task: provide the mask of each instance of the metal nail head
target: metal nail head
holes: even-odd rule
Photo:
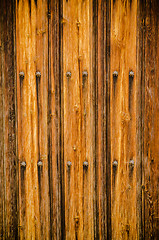
[[[118,164],[118,162],[119,161],[115,160],[113,162],[113,167],[116,168],[117,168]]]
[[[82,74],[83,78],[84,78],[88,77],[88,72],[87,71],[83,71]]]
[[[22,70],[19,74],[19,77],[22,79],[24,79],[25,74],[24,73]]]
[[[38,164],[38,167],[44,166],[43,165],[42,161],[38,161],[37,166]]]
[[[135,166],[134,160],[130,160],[129,162],[129,166],[132,171],[134,167],[134,164]]]
[[[68,161],[67,164],[68,167],[71,167],[72,164],[71,161]]]
[[[129,77],[132,78],[134,77],[134,72],[132,71],[129,72]]]
[[[113,77],[117,78],[118,76],[118,72],[116,71],[113,72]]]
[[[67,73],[66,71],[66,76],[67,78],[71,78],[71,72],[69,70]]]
[[[88,162],[86,161],[83,162],[83,167],[88,168]]]
[[[37,71],[36,73],[36,77],[39,78],[41,77],[41,75],[40,71]]]
[[[24,161],[19,164],[23,167],[26,167],[26,162]]]

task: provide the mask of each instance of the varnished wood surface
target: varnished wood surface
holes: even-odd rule
[[[159,235],[158,189],[159,139],[159,90],[158,67],[159,51],[158,42],[159,16],[158,12],[159,4],[157,0],[125,0],[110,0],[106,1],[98,0],[36,0],[20,0],[8,1],[0,0],[0,130],[0,239],[66,239],[70,240],[91,239],[158,239]]]

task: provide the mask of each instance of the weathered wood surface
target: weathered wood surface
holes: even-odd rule
[[[0,60],[1,64],[0,69],[0,108],[1,112],[0,123],[0,190],[0,239],[12,239],[17,238],[18,234],[18,208],[17,210],[18,202],[18,179],[17,162],[17,158],[16,145],[17,137],[16,130],[17,132],[16,100],[16,80],[15,41],[15,5],[14,1],[0,1],[0,56]]]
[[[137,239],[136,208],[137,204],[136,199],[137,185],[136,180],[136,121],[137,117],[136,110],[136,49],[137,15],[137,1],[128,1],[124,2],[119,0],[120,1],[112,1],[111,16],[111,92],[111,151],[112,169],[111,173],[112,185],[111,184],[112,192],[111,204],[112,230],[112,239]],[[131,70],[134,76],[131,76]]]
[[[159,24],[158,1],[146,0],[142,1],[136,0],[104,0],[49,0],[20,0],[8,1],[0,0],[0,130],[0,239],[104,239],[158,239],[159,235],[158,180],[159,156],[159,81],[158,70],[159,48]]]
[[[159,239],[159,149],[158,151],[159,143],[159,72],[158,68],[159,62],[159,14],[158,10],[159,6],[159,2],[147,0],[145,3],[145,16],[144,29],[145,33],[144,50],[144,75],[143,90],[143,106],[144,110],[143,117],[143,165],[142,163],[143,171],[142,175],[143,181],[143,203],[144,217],[143,215],[144,223],[144,239]]]

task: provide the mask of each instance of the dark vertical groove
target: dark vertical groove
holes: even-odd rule
[[[140,132],[141,138],[141,184],[144,185],[144,177],[143,179],[144,173],[144,134],[144,119],[145,113],[144,115],[145,101],[145,34],[146,28],[145,24],[146,18],[146,4],[147,0],[142,0],[141,3],[140,7],[141,7],[140,13],[143,21],[142,22],[143,26],[142,27],[142,47],[139,49],[143,49],[141,51],[141,63],[142,61],[141,68],[141,130],[140,128],[141,134]],[[143,194],[141,192],[141,239],[145,239],[145,208],[144,191]],[[144,207],[142,204],[143,200],[144,202]],[[144,220],[142,217],[144,214]]]
[[[129,110],[131,113],[131,102],[132,98],[133,84],[133,77],[130,77],[129,75]]]
[[[106,157],[107,169],[106,180],[107,204],[107,239],[110,240],[112,237],[111,230],[112,232],[111,223],[111,177],[110,179],[111,173],[111,148],[110,123],[111,122],[110,117],[110,67],[111,69],[110,62],[110,51],[111,45],[110,47],[111,37],[111,0],[107,1],[106,2],[106,7],[107,11],[106,16],[106,54],[107,52],[106,59],[106,104],[106,144],[107,148]]]
[[[31,0],[27,0],[29,1],[29,8],[30,18],[31,16]]]
[[[94,44],[94,69],[93,74],[94,78],[95,100],[95,144],[94,169],[94,176],[95,180],[94,187],[94,239],[99,239],[99,216],[97,196],[98,190],[97,182],[98,180],[97,161],[97,143],[98,127],[97,129],[98,107],[97,102],[98,96],[97,92],[98,88],[98,83],[97,78],[98,80],[97,72],[98,74],[97,59],[98,57],[97,52],[98,48],[97,41],[98,37],[97,34],[98,18],[97,20],[98,5],[98,1],[94,0],[96,1],[93,1],[93,20]]]
[[[13,239],[17,238],[18,231],[17,229],[18,225],[17,206],[17,172],[16,149],[16,109],[15,102],[16,104],[15,75],[15,14],[14,10],[15,8],[15,1],[1,1],[2,17],[2,35],[3,57],[2,61],[3,69],[3,77],[4,75],[3,84],[3,98],[4,102],[3,111],[4,109],[3,116],[3,123],[4,131],[4,137],[7,143],[4,147],[3,167],[3,171],[4,175],[3,174],[4,190],[5,194],[4,199],[4,213],[3,211],[5,222],[5,233],[4,237],[7,239],[9,235]],[[6,199],[7,193],[10,195],[10,199]],[[7,206],[6,202],[10,203]],[[7,232],[6,229],[10,229]]]
[[[93,45],[94,47],[92,51],[93,59],[93,84],[92,88],[93,88],[92,92],[93,96],[93,106],[94,128],[94,144],[93,161],[93,181],[94,179],[93,194],[94,198],[93,199],[93,217],[94,235],[94,239],[96,239],[96,204],[96,24],[96,1],[93,1],[93,37]]]
[[[63,1],[61,0],[59,2],[59,52],[60,56],[59,61],[59,77],[60,85],[59,83],[60,89],[60,108],[61,110],[59,114],[60,114],[60,127],[61,131],[60,138],[60,150],[61,168],[60,174],[61,176],[61,215],[61,238],[64,239],[65,239],[65,187],[64,189],[65,185],[64,180],[65,179],[64,172],[64,141],[63,136],[64,130],[64,126],[63,122],[64,120],[63,105],[64,105],[63,100],[63,96],[62,92],[63,88],[63,71],[62,73],[63,65],[63,57],[62,59],[63,53],[63,24],[61,24],[61,20],[63,17]]]
[[[36,87],[37,101],[38,116],[38,160],[40,160],[40,138],[39,134],[40,130],[40,119],[39,121],[40,113],[40,101],[39,103],[40,99],[40,78],[38,77],[36,77]]]
[[[4,155],[4,129],[3,124],[4,124],[3,120],[4,110],[3,112],[4,107],[3,94],[4,96],[3,89],[3,75],[2,70],[3,72],[3,65],[2,67],[3,61],[3,48],[2,44],[3,36],[2,38],[3,28],[2,30],[3,18],[2,12],[3,10],[2,6],[0,9],[0,44],[1,42],[0,49],[0,75],[0,90],[1,88],[0,103],[1,112],[0,119],[0,157],[0,211],[0,224],[1,222],[0,229],[0,239],[3,239],[4,227],[4,221],[3,217],[4,213],[4,179],[3,175],[4,175],[3,167],[4,161],[3,163]],[[1,7],[2,5],[2,0],[0,0],[0,5]]]
[[[14,32],[13,36],[14,40],[14,70],[15,68],[14,74],[15,84],[14,82],[15,96],[15,136],[16,140],[15,138],[16,158],[16,164],[15,162],[16,170],[16,190],[16,216],[17,214],[16,224],[15,239],[19,239],[19,232],[18,226],[20,222],[19,215],[20,217],[19,208],[19,170],[18,153],[18,117],[17,100],[17,52],[16,35],[16,0],[13,0],[13,28]]]
[[[48,0],[48,173],[49,187],[50,205],[50,239],[52,239],[53,235],[52,229],[53,227],[52,210],[53,212],[53,196],[52,175],[52,150],[51,152],[52,147],[52,143],[51,126],[51,121],[50,117],[51,111],[51,96],[50,92],[51,86],[51,46],[50,48],[51,44],[50,38],[52,37],[50,35],[51,31],[50,14],[50,0]]]
[[[34,1],[36,5],[37,8],[37,0],[34,0]]]
[[[22,166],[20,166],[20,176],[21,192],[21,214],[23,218],[24,219],[23,224],[24,225],[20,226],[20,231],[23,231],[23,235],[26,236],[25,231],[26,231],[25,224],[26,226],[25,221],[26,212],[25,214],[26,204],[26,199],[25,194],[26,188],[25,184],[26,186],[25,182],[26,184],[26,168]]]
[[[138,17],[137,28],[138,33],[137,38],[137,70],[138,68],[137,75],[138,73],[137,79],[139,79],[138,87],[137,92],[137,97],[138,101],[137,102],[138,125],[137,134],[138,132],[137,152],[139,163],[137,163],[137,195],[137,203],[138,225],[138,237],[140,240],[144,239],[144,225],[145,225],[143,216],[144,212],[144,206],[143,202],[144,198],[144,192],[142,188],[143,183],[144,179],[143,177],[144,173],[144,167],[143,169],[144,163],[143,161],[144,157],[144,100],[144,91],[145,67],[145,14],[146,0],[141,0],[143,1],[139,1],[137,6],[138,8],[137,13]]]

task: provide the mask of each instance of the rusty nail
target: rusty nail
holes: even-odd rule
[[[36,73],[36,77],[39,78],[41,77],[41,74],[38,70]]]
[[[71,78],[71,72],[69,71],[67,72],[66,73],[67,78]]]
[[[118,72],[116,71],[113,72],[113,77],[117,78],[118,76]]]
[[[113,162],[113,167],[116,168],[117,168],[118,164],[118,162],[119,161],[115,160]]]
[[[22,161],[24,162],[21,162],[21,166],[24,167],[26,167],[26,162]]]
[[[67,163],[68,168],[69,166],[70,168],[72,164],[69,160]]]
[[[19,74],[20,78],[23,79],[24,79],[25,74],[24,73],[22,70]]]
[[[132,171],[134,167],[134,160],[130,160],[129,162],[129,166]]]
[[[134,72],[132,71],[129,72],[129,77],[132,78],[134,77]]]
[[[83,167],[88,168],[88,162],[86,161],[84,162],[83,163]]]
[[[83,78],[84,78],[88,77],[88,72],[87,71],[83,71],[82,74]]]
[[[37,166],[38,164],[38,167],[44,166],[43,165],[42,161],[38,161]]]

